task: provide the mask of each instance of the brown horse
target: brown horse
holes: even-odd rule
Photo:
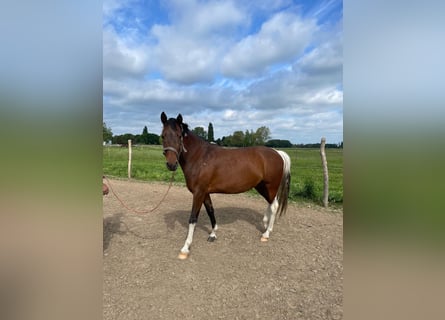
[[[274,222],[276,214],[282,215],[286,210],[290,184],[290,157],[284,152],[264,147],[253,147],[234,149],[227,149],[208,143],[190,131],[187,124],[183,123],[183,119],[181,113],[175,118],[167,119],[166,113],[162,112],[161,119],[163,126],[162,135],[163,147],[167,168],[172,171],[176,170],[179,164],[183,171],[188,189],[193,195],[193,203],[190,217],[188,234],[184,245],[179,256],[180,259],[186,259],[189,253],[195,227],[203,203],[211,222],[212,228],[208,241],[214,241],[216,237],[217,226],[210,194],[215,193],[224,193],[228,194],[241,193],[254,188],[265,198],[269,205],[263,219],[265,230],[260,241],[268,241]]]

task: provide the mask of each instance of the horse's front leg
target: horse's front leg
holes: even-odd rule
[[[208,215],[212,226],[212,230],[208,238],[208,241],[211,242],[215,241],[217,239],[216,234],[216,232],[218,228],[216,222],[215,216],[214,214],[214,210],[210,196],[210,194],[207,194],[204,201],[204,204]]]
[[[183,260],[187,258],[190,252],[190,247],[192,243],[193,239],[193,236],[195,228],[198,218],[201,207],[205,197],[204,193],[197,192],[193,194],[193,202],[191,214],[189,220],[189,227],[187,237],[184,245],[180,252],[179,256],[178,257],[179,259]]]

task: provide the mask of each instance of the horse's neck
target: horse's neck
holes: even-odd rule
[[[182,154],[181,155],[183,159],[184,160],[179,162],[182,162],[181,165],[183,169],[187,169],[183,167],[186,166],[190,164],[190,160],[195,157],[200,155],[199,154],[203,151],[201,150],[206,147],[207,143],[208,142],[204,141],[194,134],[190,132],[188,132],[186,136],[183,139],[184,149]]]

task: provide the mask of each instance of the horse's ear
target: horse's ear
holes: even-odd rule
[[[176,119],[179,125],[182,125],[183,121],[183,119],[181,114],[178,114],[177,119]]]
[[[166,116],[165,112],[162,112],[161,116],[161,120],[163,124],[166,124],[167,120],[167,116]]]

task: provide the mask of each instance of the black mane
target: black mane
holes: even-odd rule
[[[188,124],[184,123],[182,125],[182,134],[183,136],[188,133],[189,133],[190,129],[189,131],[189,127]]]
[[[173,130],[176,130],[176,127],[178,124],[177,120],[174,118],[169,118],[167,122]],[[190,132],[190,130],[188,124],[184,123],[183,123],[180,125],[182,130],[182,136],[184,136]]]

